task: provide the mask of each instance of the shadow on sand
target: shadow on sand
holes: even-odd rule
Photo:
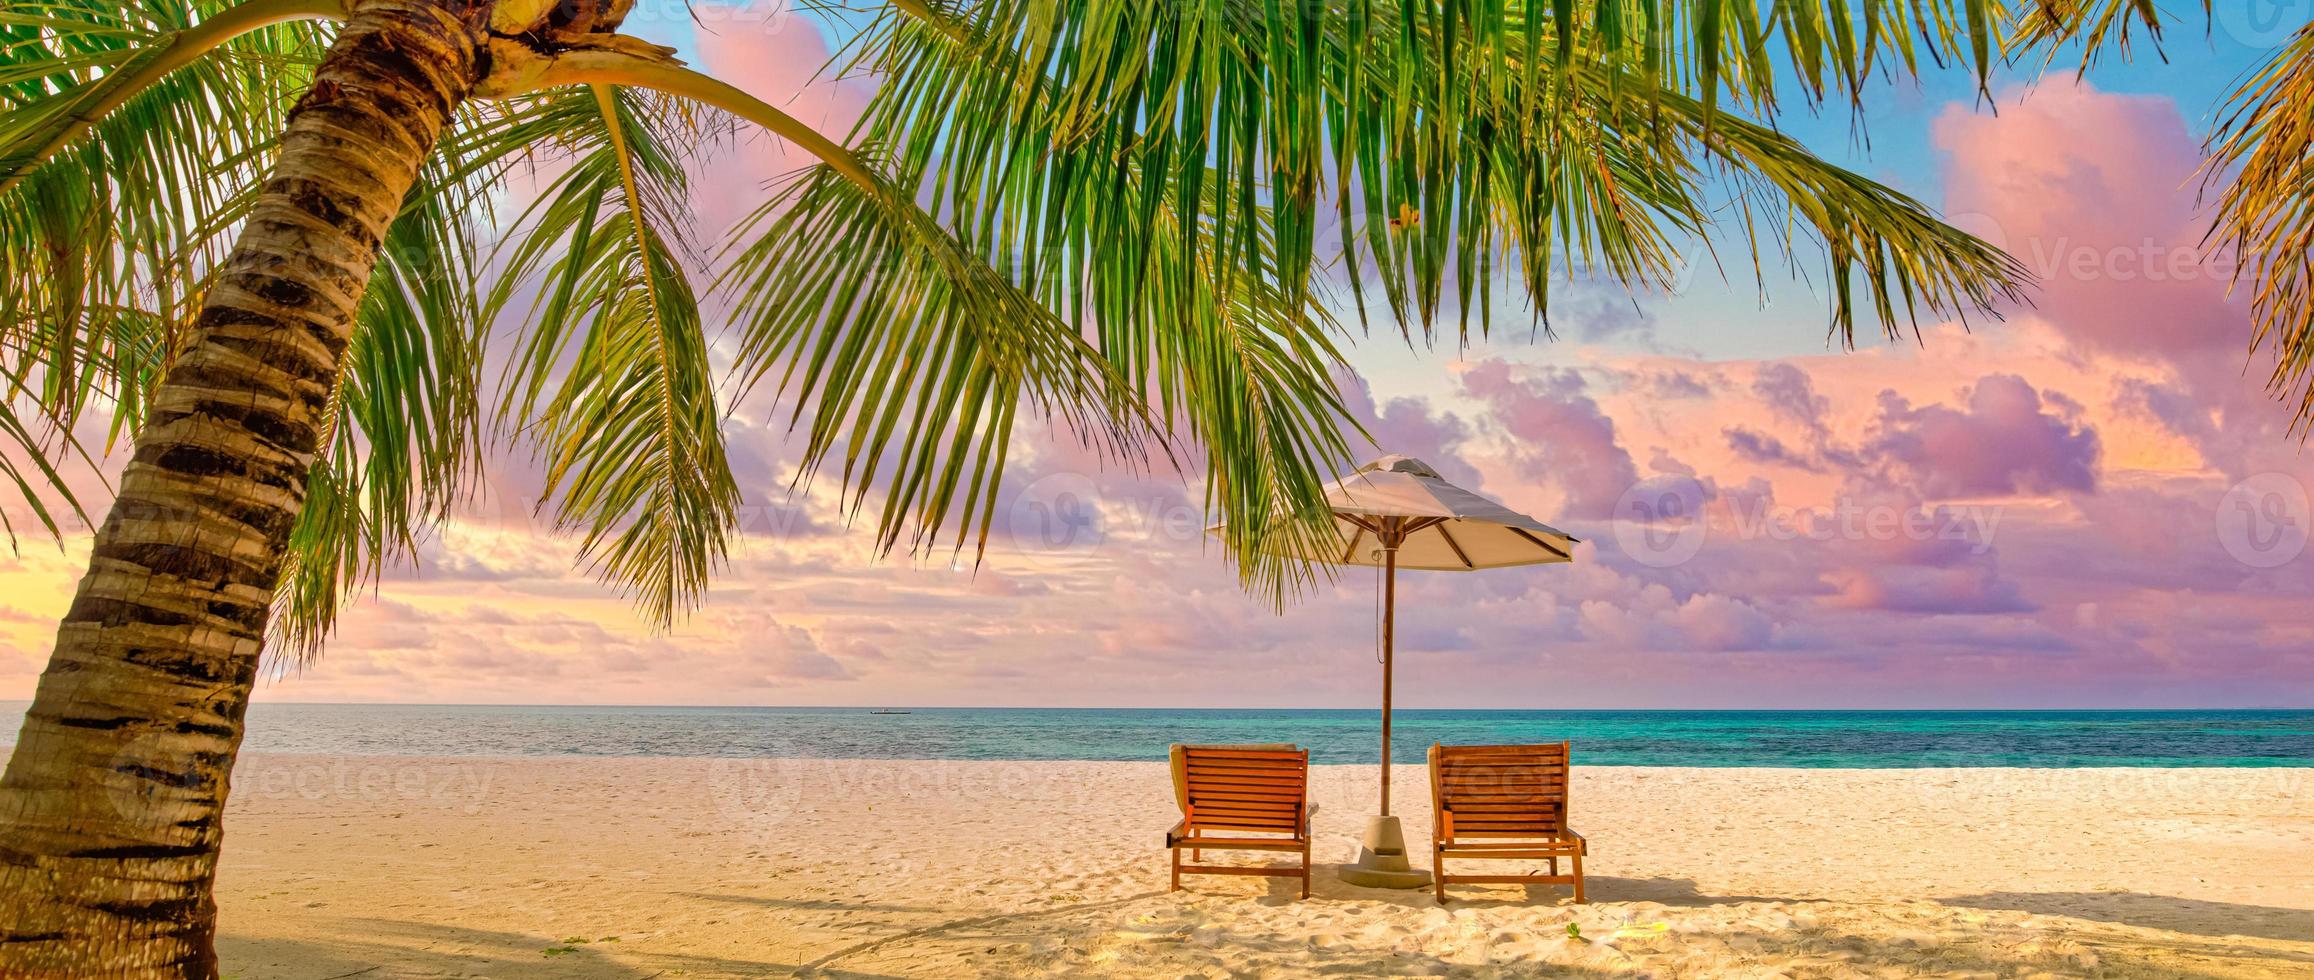
[[[2120,976],[2218,980],[2222,978],[2314,976],[2314,951],[2270,941],[2121,933],[2096,920],[2061,923],[2011,920],[1942,930],[1911,913],[1823,900],[1704,894],[1685,878],[1601,879],[1626,901],[1654,903],[1680,910],[1727,906],[1776,906],[1696,916],[1697,932],[1615,929],[1617,900],[1594,901],[1600,935],[1560,940],[1557,934],[1566,917],[1589,918],[1563,902],[1565,889],[1544,889],[1541,901],[1506,899],[1451,903],[1450,913],[1469,906],[1485,925],[1469,932],[1444,931],[1460,949],[1449,952],[1431,947],[1432,933],[1420,946],[1364,943],[1330,944],[1291,915],[1255,922],[1223,915],[1222,933],[1201,950],[1195,942],[1180,941],[1136,947],[1137,973],[1195,975],[1220,966],[1237,975],[1631,976],[1692,976]],[[1366,901],[1413,908],[1436,908],[1421,895],[1342,887],[1311,902]],[[1291,887],[1272,884],[1261,899],[1266,904]],[[1503,937],[1504,946],[1471,937],[1490,933]],[[1164,919],[1167,907],[1150,902],[1143,906]],[[1175,908],[1176,917],[1195,924],[1200,918]],[[1675,922],[1690,916],[1678,910],[1662,915]],[[1097,938],[1098,922],[1077,925]],[[1764,926],[1763,920],[1784,919],[1786,926]],[[1526,907],[1550,916],[1526,917]],[[1220,895],[1197,905],[1231,900]]]
[[[1743,894],[1705,894],[1693,879],[1668,877],[1632,878],[1593,875],[1586,878],[1587,897],[1591,903],[1651,902],[1680,908],[1754,902],[1804,903],[1819,899]],[[1562,885],[1449,885],[1447,908],[1551,907],[1572,905],[1572,889]],[[1354,898],[1420,908],[1439,907],[1434,891],[1428,887],[1404,890],[1363,888],[1339,881],[1328,866],[1313,877],[1313,895],[1317,897]]]
[[[1105,901],[1062,906],[1046,909],[995,914],[951,921],[898,933],[845,947],[798,966],[793,973],[798,977],[840,977],[869,975],[847,973],[832,967],[837,961],[891,947],[917,943],[963,942],[967,945],[988,942],[1029,942],[1039,938],[1039,933],[1021,931],[1035,921],[1114,909],[1160,897],[1163,892],[1148,892]]]
[[[754,906],[769,909],[900,914],[934,914],[949,911],[938,907],[917,905],[901,905],[863,901],[786,899],[758,896],[688,892],[676,894],[682,897],[727,904]]]
[[[1943,904],[1978,909],[2015,911],[2092,920],[2213,937],[2243,936],[2297,942],[2314,942],[2314,911],[2308,910],[2199,900],[2130,892],[1995,892],[1939,899]]]
[[[1993,893],[1942,900],[1947,907],[2081,919],[2073,925],[1997,920],[1969,933],[1927,939],[1910,919],[1878,924],[1873,909],[1768,896],[1707,894],[1691,879],[1596,877],[1590,886],[1596,906],[1643,901],[1682,910],[1756,904],[1817,905],[1824,921],[1767,929],[1748,913],[1692,912],[1718,924],[1699,933],[1589,937],[1559,953],[1537,949],[1533,930],[1556,933],[1560,913],[1571,913],[1564,887],[1483,888],[1446,906],[1524,937],[1519,946],[1453,950],[1323,938],[1292,907],[1357,901],[1425,911],[1437,908],[1431,892],[1355,889],[1328,872],[1313,878],[1314,898],[1301,903],[1298,882],[1278,878],[1257,889],[1173,895],[1157,890],[1105,901],[958,919],[874,936],[803,962],[769,951],[659,952],[643,942],[570,942],[551,936],[388,919],[349,920],[349,937],[311,940],[220,937],[228,972],[236,977],[320,980],[485,974],[519,980],[571,977],[592,980],[790,976],[854,980],[923,975],[1007,976],[1026,971],[1098,972],[1115,966],[1143,972],[1366,976],[1381,971],[1447,976],[1520,975],[1583,977],[1630,974],[1701,975],[1758,968],[1800,975],[2140,975],[2199,978],[2313,974],[2314,915],[2298,910],[2122,893]],[[786,910],[919,912],[918,907],[704,895],[774,917]],[[1260,916],[1216,915],[1219,905],[1250,902],[1273,907]],[[2170,936],[2120,933],[2105,923],[2169,930]],[[1523,907],[1554,914],[1542,927],[1520,913]]]
[[[2074,928],[2006,923],[1975,932],[1931,936],[1909,918],[1880,922],[1874,912],[1830,916],[1825,923],[1779,928],[1724,923],[1693,933],[1627,934],[1605,927],[1597,937],[1560,938],[1560,921],[1498,915],[1478,934],[1506,934],[1500,942],[1458,933],[1427,933],[1418,922],[1403,922],[1414,931],[1397,942],[1344,934],[1339,922],[1320,929],[1289,911],[1252,918],[1216,913],[1215,903],[1246,902],[1243,893],[1182,900],[1147,897],[1035,916],[994,917],[915,931],[826,956],[799,976],[836,977],[841,966],[908,976],[962,969],[971,975],[1005,976],[1035,973],[1209,976],[1374,976],[1378,975],[1587,977],[1640,975],[1687,976],[2143,976],[2192,980],[2304,974],[2313,958],[2275,947],[2177,937],[2119,936],[2097,923]],[[1260,892],[1262,904],[1297,886],[1273,883]],[[1310,905],[1370,899],[1346,895],[1312,898]]]
[[[647,951],[609,942],[569,943],[552,936],[471,929],[432,923],[367,918],[349,924],[360,926],[364,939],[293,940],[221,934],[218,945],[226,976],[294,980],[365,980],[369,978],[424,976],[486,976],[519,980],[582,978],[589,980],[641,980],[648,977],[677,975],[704,978],[788,976],[796,964],[772,959],[733,958]],[[877,974],[831,972],[820,976],[874,978]]]

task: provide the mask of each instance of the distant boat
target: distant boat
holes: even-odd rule
[[[873,715],[903,715],[912,714],[912,712],[907,710],[878,709],[868,712]]]

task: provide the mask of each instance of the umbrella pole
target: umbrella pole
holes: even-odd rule
[[[1383,667],[1382,692],[1380,816],[1390,816],[1392,707],[1394,652],[1395,562],[1398,540],[1394,532],[1386,539],[1384,549],[1385,571],[1383,621]]]
[[[1341,879],[1360,886],[1398,889],[1422,887],[1431,883],[1431,873],[1411,868],[1399,819],[1390,815],[1390,781],[1396,553],[1404,538],[1402,518],[1385,518],[1379,535],[1384,551],[1384,603],[1382,616],[1383,650],[1382,738],[1380,814],[1370,819],[1362,837],[1359,860],[1340,869]]]

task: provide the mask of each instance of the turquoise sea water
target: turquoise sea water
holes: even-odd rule
[[[247,749],[258,751],[365,755],[751,756],[1022,760],[1156,760],[1171,742],[1290,741],[1309,747],[1318,763],[1373,763],[1378,757],[1378,715],[1372,710],[912,709],[910,714],[875,715],[865,708],[742,708],[317,705],[260,703],[251,709]],[[1881,768],[1945,766],[2314,766],[2314,710],[2052,711],[1405,711],[1396,714],[1394,759],[1418,763],[1433,740],[1459,744],[1573,740],[1578,763],[1608,765]],[[0,704],[10,739],[23,703]]]

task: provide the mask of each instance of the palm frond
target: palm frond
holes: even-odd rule
[[[181,343],[209,273],[250,198],[267,150],[323,48],[324,35],[309,25],[283,22],[312,16],[317,4],[272,0],[239,6],[184,0],[26,0],[0,12],[0,338],[24,415],[11,415],[12,424],[80,453],[70,434],[84,409],[99,405],[111,411],[115,439],[138,424],[144,397]],[[42,478],[41,488],[74,506],[68,486]]]
[[[367,585],[390,563],[412,559],[421,537],[452,514],[481,464],[481,381],[484,322],[475,288],[481,274],[475,228],[488,214],[479,197],[491,184],[457,177],[476,124],[471,117],[431,163],[391,228],[362,304],[333,398],[332,413],[308,479],[307,500],[292,534],[269,625],[269,642],[276,654],[302,663],[313,660],[334,628],[344,598]]]
[[[2067,44],[2080,47],[2079,73],[2085,74],[2106,54],[2113,53],[2127,59],[2140,39],[2159,53],[2166,14],[2154,0],[2028,0],[2009,43],[2014,50],[2041,48],[2044,64],[2052,63]],[[2213,0],[2201,0],[2199,5],[2205,18],[2211,14]]]
[[[125,5],[87,0],[36,0],[0,14],[7,46],[0,109],[0,243],[10,284],[0,329],[10,331],[12,367],[40,379],[34,403],[48,428],[62,433],[92,405],[108,409],[115,443],[141,425],[146,397],[183,345],[211,271],[251,201],[290,103],[305,89],[331,29],[292,21],[341,16],[342,5],[326,0],[262,0],[239,4],[151,0]],[[297,660],[311,657],[333,626],[341,598],[411,551],[417,537],[448,511],[475,463],[479,324],[472,227],[503,157],[527,148],[488,141],[499,115],[468,111],[393,227],[363,302],[276,598],[269,643]]]
[[[2027,302],[2022,286],[2031,277],[2022,263],[1994,246],[1946,224],[1926,205],[1865,177],[1826,163],[1788,136],[1752,122],[1725,116],[1714,119],[1694,99],[1663,92],[1653,106],[1665,126],[1690,138],[1736,184],[1738,197],[1734,210],[1748,216],[1748,235],[1755,244],[1768,237],[1788,261],[1800,261],[1809,245],[1820,253],[1830,294],[1831,336],[1852,346],[1861,307],[1890,339],[1909,328],[1917,334],[1919,314],[1964,320],[1974,312],[1997,316],[2000,309]]]
[[[848,509],[856,516],[874,490],[882,489],[878,544],[889,551],[913,530],[911,549],[929,550],[954,520],[958,549],[971,537],[984,549],[1010,437],[1023,405],[1107,453],[1119,455],[1144,444],[1153,430],[1141,402],[1082,335],[1021,286],[898,197],[819,166],[789,179],[736,233],[723,287],[733,297],[741,338],[736,366],[741,398],[766,381],[793,404],[791,425],[805,434],[803,479],[840,452]]]
[[[1263,501],[1233,497],[1262,481],[1244,474],[1208,474],[1216,515],[1234,529],[1228,548],[1264,589],[1283,581],[1263,561],[1255,530],[1285,525],[1251,507],[1315,503],[1329,453],[1280,447],[1218,413],[1297,403],[1294,425],[1330,416],[1309,365],[1261,384],[1216,385],[1206,372],[1233,338],[1205,329],[1200,310],[1268,290],[1255,335],[1298,339],[1326,332],[1315,297],[1328,266],[1338,269],[1363,320],[1371,292],[1403,332],[1433,337],[1450,311],[1458,341],[1490,326],[1501,262],[1547,327],[1551,295],[1562,278],[1608,278],[1640,288],[1668,288],[1682,270],[1681,245],[1745,214],[1732,230],[1797,258],[1812,244],[1825,261],[1833,332],[1846,341],[1865,320],[1892,334],[1920,314],[1965,316],[2016,299],[2022,267],[1898,193],[1835,167],[1740,113],[1776,111],[1779,66],[1788,65],[1811,101],[1855,96],[1871,76],[1959,58],[1988,71],[2009,15],[1989,0],[1650,3],[1606,1],[1464,5],[1360,1],[1290,4],[905,0],[859,35],[845,69],[877,74],[880,85],[852,141],[889,148],[896,178],[925,197],[957,236],[1094,335],[1136,382],[1180,397],[1195,440],[1232,466],[1266,453],[1273,488]],[[1137,363],[1158,342],[1176,358],[1156,371]],[[1163,324],[1125,342],[1111,336],[1122,325]],[[1712,200],[1727,185],[1739,195],[1732,206]],[[778,254],[808,258],[801,240]]]
[[[1363,316],[1369,268],[1400,327],[1429,331],[1451,295],[1463,322],[1492,306],[1491,260],[1511,250],[1530,253],[1517,267],[1525,292],[1546,313],[1554,269],[1582,263],[1635,283],[1660,282],[1679,268],[1671,243],[1710,220],[1692,163],[1707,155],[1719,102],[1772,112],[1778,59],[1791,60],[1812,97],[1853,92],[1870,75],[1911,65],[1914,51],[1963,47],[1988,66],[2009,15],[1991,0],[1777,2],[1765,12],[1750,0],[1671,5],[1613,0],[1477,7],[1368,1],[1288,5],[1154,4],[1109,0],[1056,6],[1031,0],[983,0],[885,16],[861,35],[848,63],[883,79],[855,140],[894,147],[902,178],[920,186],[977,248],[994,248],[996,236],[1047,226],[1054,203],[1112,191],[1082,212],[1107,243],[1100,265],[1145,278],[1156,209],[1169,206],[1188,228],[1216,219],[1209,270],[1219,283],[1255,271],[1254,225],[1274,235],[1277,271],[1289,295],[1300,299],[1319,260],[1318,229],[1330,217],[1347,280]],[[1904,257],[1924,243],[1912,222],[1876,229],[1869,211],[1851,214],[1873,248]],[[1835,325],[1905,306],[1902,287],[1855,306],[1836,295]],[[1699,103],[1703,128],[1666,125],[1653,103],[1661,96]],[[1142,173],[1148,193],[1113,194],[1120,171]]]
[[[1706,104],[1708,116],[1724,101],[1761,117],[1775,113],[1786,91],[1796,87],[1807,104],[1845,102],[1857,107],[1868,85],[1879,79],[1917,74],[1925,67],[1957,67],[1970,72],[1984,89],[2003,55],[2002,38],[2017,18],[2012,6],[2037,0],[1646,0],[1590,0],[1590,19],[1576,28],[1594,34],[1602,55],[1587,62],[1613,68],[1635,67],[1657,86],[1687,92]]]
[[[1209,249],[1181,249],[1169,215],[1161,212],[1149,273],[1155,283],[1190,282],[1196,290],[1183,302],[1169,289],[1141,289],[1136,296],[1128,277],[1097,277],[1090,283],[1092,320],[1103,353],[1156,402],[1203,455],[1205,510],[1221,521],[1221,543],[1250,592],[1281,603],[1296,596],[1324,570],[1285,556],[1318,553],[1335,538],[1323,483],[1353,461],[1349,439],[1366,437],[1336,390],[1334,379],[1347,370],[1334,340],[1341,330],[1320,304],[1294,297],[1269,274],[1230,278],[1228,294],[1214,292],[1212,275],[1179,266]],[[1274,251],[1265,234],[1256,244],[1260,255]],[[1209,220],[1198,236],[1211,236],[1217,224]]]
[[[667,101],[628,89],[590,87],[559,90],[547,96],[538,120],[572,155],[567,169],[521,218],[507,248],[507,269],[484,314],[494,321],[519,297],[532,300],[500,417],[505,429],[533,445],[546,465],[546,500],[559,526],[583,532],[583,558],[598,575],[630,591],[652,620],[666,624],[698,598],[711,571],[724,557],[740,497],[728,467],[697,297],[682,262],[685,134],[670,125],[680,111]],[[536,275],[544,282],[534,294],[521,289]]]
[[[2274,395],[2295,401],[2293,431],[2314,432],[2314,25],[2307,25],[2231,94],[2218,126],[2209,139],[2205,178],[2217,201],[2209,239],[2232,257],[2234,287],[2249,286],[2253,320],[2252,349],[2271,349],[2277,360],[2267,382]]]
[[[2204,241],[2229,261],[2232,288],[2249,293],[2253,326],[2248,349],[2271,351],[2275,361],[2266,381],[2269,392],[2293,405],[2292,432],[2314,435],[2314,259],[2314,162],[2314,50],[2314,25],[2305,25],[2230,92],[2204,145],[2203,194],[2214,201],[2212,221]],[[2082,73],[2110,53],[2129,58],[2140,37],[2158,53],[2168,13],[2149,0],[2039,0],[2018,34],[2017,45],[2042,45],[2052,61],[2066,44],[2078,46]],[[2215,16],[2212,0],[2199,3],[2205,21]]]
[[[1127,456],[1149,444],[1156,429],[1144,403],[1076,326],[1061,319],[1021,282],[1019,267],[969,248],[868,160],[742,90],[683,67],[664,51],[630,44],[577,51],[542,68],[530,85],[609,84],[644,87],[717,109],[792,141],[824,162],[795,175],[734,233],[722,283],[736,295],[741,331],[735,402],[775,373],[779,392],[795,397],[791,428],[809,424],[799,480],[810,479],[840,447],[844,457],[846,506],[856,518],[875,489],[883,490],[879,542],[888,551],[913,527],[917,550],[931,548],[959,513],[955,525],[985,542],[1010,435],[1023,407],[1101,450]]]
[[[67,431],[52,428],[43,415],[27,419],[22,399],[0,398],[0,477],[24,503],[24,507],[51,539],[61,540],[63,532],[52,497],[84,525],[89,517],[71,492],[62,472],[48,457],[58,454],[56,443],[86,459],[86,454]],[[0,533],[6,536],[11,553],[17,553],[20,544],[14,508],[0,508]],[[11,390],[23,387],[13,367],[6,369]]]

